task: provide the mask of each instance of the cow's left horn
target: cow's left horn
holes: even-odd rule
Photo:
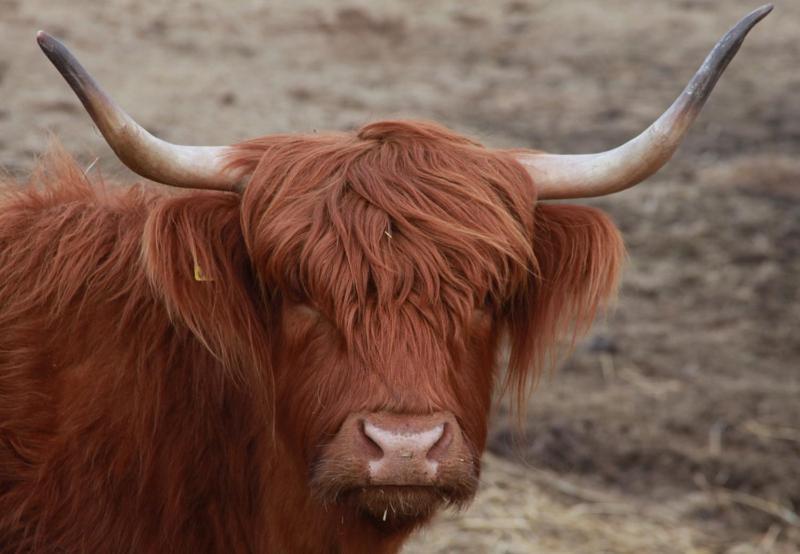
[[[602,153],[581,155],[560,155],[544,153],[524,153],[517,156],[518,161],[526,167],[536,185],[539,199],[562,199],[601,196],[627,189],[642,181],[660,169],[669,159],[677,148],[691,124],[695,120],[717,81],[738,50],[748,32],[772,10],[772,5],[766,5],[751,12],[724,35],[711,51],[702,65],[676,100],[654,123],[638,136],[617,148]]]
[[[225,159],[229,147],[195,146],[175,145],[155,137],[137,123],[109,97],[62,43],[41,31],[37,35],[37,41],[45,54],[59,71],[79,98],[110,146],[122,161],[132,170],[142,176],[161,183],[178,187],[223,190],[235,190],[241,176],[225,168]]]

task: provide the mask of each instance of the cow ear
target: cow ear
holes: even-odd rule
[[[555,365],[561,354],[568,352],[578,338],[588,330],[599,309],[603,308],[615,294],[620,266],[624,258],[624,248],[618,229],[603,212],[589,207],[558,204],[538,204],[534,215],[533,250],[537,265],[532,272],[527,287],[513,298],[506,308],[505,321],[510,344],[510,354],[506,385],[515,395],[516,404],[521,407],[531,385],[542,371]]]
[[[239,221],[239,197],[233,194],[209,192],[163,199],[149,214],[143,242],[143,258],[151,284],[162,300],[176,327],[188,329],[201,344],[230,371],[239,372],[261,367],[266,363],[266,353],[257,350],[267,344],[263,315],[253,279]]]

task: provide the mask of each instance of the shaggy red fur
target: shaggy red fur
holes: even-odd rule
[[[178,193],[145,184],[123,187],[88,179],[67,155],[54,150],[25,186],[5,182],[0,199],[0,552],[396,552],[414,525],[379,525],[348,504],[328,504],[311,483],[324,446],[350,412],[386,410],[403,413],[453,412],[477,461],[483,449],[501,339],[507,335],[510,354],[506,383],[521,396],[563,337],[586,330],[598,308],[613,291],[623,252],[618,232],[603,214],[587,207],[535,204],[534,183],[508,152],[490,150],[430,123],[381,121],[349,134],[265,137],[237,145],[229,163],[252,173],[243,194],[195,191]],[[475,490],[449,500],[463,504]],[[193,279],[198,266],[207,280]]]

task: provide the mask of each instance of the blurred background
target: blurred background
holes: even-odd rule
[[[636,189],[591,203],[609,211],[622,230],[630,253],[617,305],[554,375],[544,378],[531,399],[522,431],[499,400],[484,464],[481,491],[469,511],[443,514],[407,546],[406,553],[787,553],[800,551],[800,49],[800,2],[785,0],[751,33],[683,147],[666,169]],[[96,158],[104,175],[131,179],[97,133],[72,93],[39,51],[33,36],[40,27],[64,39],[94,75],[147,128],[169,141],[219,145],[269,133],[353,128],[371,120],[400,117],[433,119],[495,147],[529,147],[565,153],[597,151],[613,147],[647,127],[680,91],[718,38],[760,0],[597,1],[557,0],[401,0],[181,1],[144,3],[140,0],[0,0],[0,165],[15,175],[29,171],[46,148],[51,131],[87,166]]]

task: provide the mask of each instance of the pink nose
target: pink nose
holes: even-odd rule
[[[436,483],[441,464],[450,465],[464,460],[461,432],[454,417],[448,413],[440,413],[424,416],[411,416],[379,412],[350,418],[345,425],[356,425],[351,453],[366,462],[370,482],[374,484],[391,485],[429,485]]]
[[[432,426],[422,425],[411,426],[407,423],[398,425],[377,424],[368,419],[363,422],[362,433],[382,451],[368,463],[370,475],[373,480],[379,479],[384,475],[393,471],[392,466],[402,468],[406,474],[410,469],[421,477],[432,480],[435,478],[439,463],[433,451],[435,446],[439,450],[445,450],[451,437],[449,432],[445,438],[447,423],[443,421],[438,423],[430,422]]]

